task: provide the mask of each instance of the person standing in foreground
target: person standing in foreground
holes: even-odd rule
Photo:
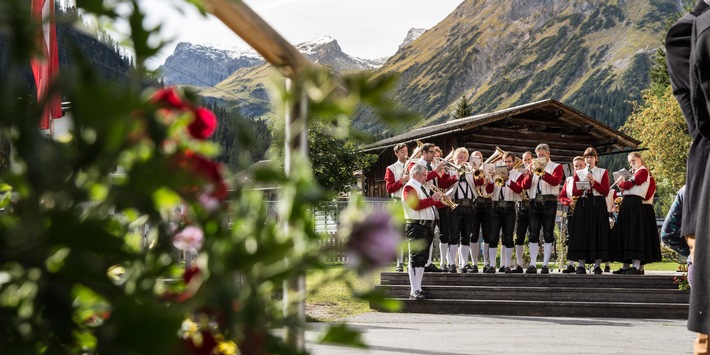
[[[405,218],[405,235],[408,241],[409,255],[408,271],[410,283],[410,299],[421,300],[425,299],[421,285],[432,239],[433,239],[436,208],[443,206],[439,201],[441,197],[440,193],[431,194],[430,190],[422,184],[426,181],[427,167],[417,164],[412,167],[410,174],[411,178],[404,187],[402,201]]]
[[[710,171],[707,167],[710,160],[710,135],[707,131],[707,127],[710,123],[707,106],[709,98],[707,86],[709,82],[707,77],[701,77],[703,65],[707,76],[708,54],[710,41],[707,26],[710,1],[700,0],[693,11],[680,18],[669,30],[666,39],[666,47],[668,71],[674,94],[684,115],[691,140],[691,147],[688,153],[686,181],[686,198],[682,212],[681,235],[686,237],[694,264],[691,277],[694,281],[691,293],[688,329],[698,333],[695,349],[695,354],[710,353],[710,280],[707,275],[710,274],[710,224],[710,197],[707,185],[710,181]],[[705,19],[695,28],[696,19],[701,16]],[[705,115],[699,115],[701,110]]]
[[[409,175],[405,171],[405,164],[408,158],[408,148],[406,144],[402,143],[398,143],[393,147],[394,153],[397,158],[396,162],[388,166],[385,173],[385,182],[386,190],[392,198],[396,200],[397,208],[401,208],[402,189],[409,180]],[[404,249],[400,247],[397,253],[397,259],[396,272],[403,272],[403,255]]]
[[[554,228],[557,209],[557,201],[563,176],[563,170],[562,165],[552,162],[550,158],[550,150],[548,144],[540,144],[536,147],[535,151],[538,158],[544,158],[547,162],[540,174],[528,174],[524,181],[524,188],[528,189],[531,200],[531,207],[529,217],[529,246],[531,262],[525,273],[537,274],[536,262],[539,246],[540,228],[543,232],[544,244],[544,256],[541,274],[549,274],[549,270],[548,265],[552,250],[552,244],[554,240]]]

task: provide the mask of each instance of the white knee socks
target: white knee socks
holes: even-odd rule
[[[544,267],[548,266],[549,261],[551,256],[552,248],[552,243],[545,243],[544,246],[544,254],[543,265]]]
[[[467,265],[469,260],[470,248],[468,245],[461,245],[460,248],[461,263],[458,266],[463,267]]]
[[[507,246],[504,250],[505,254],[504,262],[505,260],[504,266],[509,267],[510,267],[512,257],[513,249],[514,248],[509,248]]]
[[[497,247],[489,247],[489,253],[488,251],[489,257],[489,258],[490,266],[495,268],[496,267]]]
[[[470,250],[472,263],[473,265],[477,265],[479,254],[480,248],[480,244],[481,243],[477,242],[475,243],[471,243],[470,246]]]
[[[537,243],[529,243],[529,248],[531,261],[530,264],[531,265],[536,267],[537,258],[539,250],[539,244]]]
[[[515,248],[516,257],[517,265],[521,267],[522,268],[523,267],[524,257],[524,245],[516,245]]]
[[[453,264],[454,260],[453,259],[449,259],[449,247],[448,243],[443,243],[439,242],[440,249],[441,263],[440,263],[442,267],[445,265]]]

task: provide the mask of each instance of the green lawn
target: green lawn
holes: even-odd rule
[[[341,265],[335,265],[324,270],[315,270],[307,272],[306,285],[308,293],[306,299],[306,311],[310,321],[330,322],[338,319],[371,311],[368,302],[357,299],[353,296],[348,284],[352,285],[355,290],[362,291],[369,290],[379,283],[379,272],[361,277],[354,272],[345,268]]]

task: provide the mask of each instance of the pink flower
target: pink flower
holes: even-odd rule
[[[364,271],[386,266],[395,260],[397,247],[400,241],[400,236],[401,232],[396,228],[389,214],[383,211],[378,211],[366,216],[364,220],[353,224],[351,234],[346,246],[348,256],[347,263],[349,267],[353,267]]]
[[[180,250],[186,251],[191,250],[197,250],[201,249],[204,240],[204,236],[203,232],[200,228],[193,226],[187,226],[181,231],[175,235],[172,242],[175,247]]]
[[[191,136],[198,139],[205,139],[212,135],[216,128],[217,124],[217,120],[214,114],[209,110],[203,107],[199,107],[193,111],[195,117],[188,127],[188,130]]]

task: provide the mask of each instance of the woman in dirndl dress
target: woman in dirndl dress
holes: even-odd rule
[[[579,261],[576,274],[586,274],[585,262],[594,262],[593,274],[602,274],[601,261],[609,258],[609,223],[606,199],[609,189],[609,180],[607,170],[597,166],[598,160],[598,155],[595,149],[591,147],[586,149],[583,155],[587,168],[574,172],[573,195],[578,197],[573,218],[573,229],[569,244],[568,259]],[[590,184],[588,189],[579,189],[577,183],[584,180]]]
[[[614,271],[615,274],[626,274],[637,275],[641,274],[641,265],[661,260],[659,239],[657,229],[655,229],[655,216],[653,220],[653,229],[651,227],[648,207],[644,207],[644,201],[648,201],[647,196],[650,190],[655,191],[655,184],[650,173],[646,167],[641,154],[637,152],[633,152],[628,155],[628,161],[632,168],[633,177],[627,180],[620,176],[616,182],[623,194],[623,199],[620,205],[618,218],[616,226],[616,235],[612,243],[611,254],[612,260],[625,263],[621,269]],[[652,213],[652,206],[647,203],[651,208],[650,212]],[[652,182],[654,186],[650,189]]]

